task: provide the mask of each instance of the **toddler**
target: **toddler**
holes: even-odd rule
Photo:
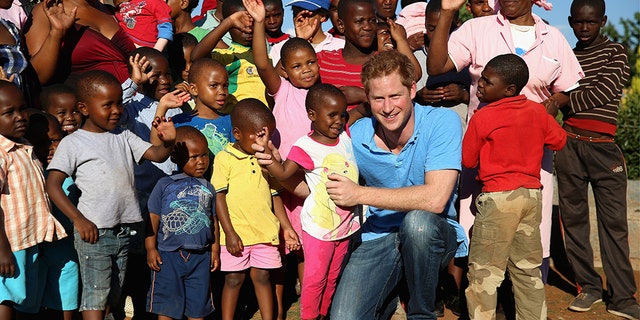
[[[225,274],[225,281],[222,293],[222,319],[227,320],[233,319],[239,293],[248,270],[253,283],[262,319],[273,319],[273,297],[269,271],[283,266],[278,249],[280,228],[287,245],[291,250],[299,247],[298,236],[292,228],[273,183],[260,168],[251,146],[260,137],[273,130],[275,126],[275,120],[269,109],[259,100],[250,98],[240,101],[231,114],[235,143],[230,143],[215,158],[212,182],[216,191],[216,213],[221,227],[220,234],[220,251],[221,269]]]
[[[176,129],[176,145],[170,159],[177,164],[179,173],[160,179],[151,193],[148,205],[153,233],[144,240],[147,252],[147,264],[152,270],[152,282],[148,296],[147,311],[158,314],[158,320],[182,319],[185,315],[189,320],[202,319],[213,311],[212,298],[210,286],[210,273],[219,268],[219,243],[213,238],[217,233],[217,223],[214,212],[215,192],[211,183],[202,178],[209,166],[209,153],[205,137],[196,128],[185,126]]]
[[[477,211],[470,242],[468,279],[470,284],[466,290],[467,305],[471,319],[495,318],[497,299],[496,290],[503,281],[507,267],[513,284],[518,319],[546,319],[547,309],[540,267],[542,260],[542,247],[540,237],[540,222],[542,218],[542,202],[540,170],[544,147],[554,150],[562,149],[566,141],[566,134],[552,116],[548,115],[544,106],[529,100],[519,93],[529,80],[529,70],[524,60],[513,54],[502,54],[490,60],[482,72],[478,84],[477,96],[480,101],[488,104],[477,111],[471,119],[462,143],[462,164],[468,168],[479,167],[477,179],[482,185],[482,192],[476,200]]]
[[[347,100],[341,90],[331,85],[319,84],[312,87],[307,94],[306,101],[307,114],[312,123],[312,131],[296,141],[288,154],[287,160],[282,164],[275,162],[267,167],[270,173],[280,181],[291,179],[300,168],[305,171],[305,179],[311,193],[305,200],[300,217],[302,228],[303,248],[305,252],[305,264],[301,296],[301,319],[315,319],[319,316],[325,317],[328,313],[341,265],[348,249],[348,237],[360,228],[360,222],[354,214],[354,208],[340,208],[330,199],[325,186],[331,173],[339,173],[358,183],[358,172],[351,144],[346,117]],[[269,149],[263,139],[262,145],[269,154]]]
[[[172,20],[170,15],[171,9],[165,1],[159,0],[116,0],[115,3],[117,10],[115,16],[121,28],[127,33],[134,43],[136,47],[151,47],[159,51],[163,51],[168,42],[172,40],[173,32]]]
[[[172,123],[159,118],[154,120],[151,136],[159,139],[160,143],[152,145],[125,129],[118,128],[118,124],[123,113],[122,92],[119,81],[112,74],[102,71],[88,71],[79,78],[76,94],[79,110],[86,119],[81,129],[62,140],[48,168],[47,190],[54,203],[74,224],[74,244],[79,257],[82,288],[80,310],[84,319],[103,319],[110,306],[118,301],[127,263],[131,225],[142,220],[134,187],[134,164],[144,159],[159,162],[166,160],[169,156],[175,140],[175,130]],[[68,176],[72,176],[81,194],[76,208],[62,190],[63,182]]]

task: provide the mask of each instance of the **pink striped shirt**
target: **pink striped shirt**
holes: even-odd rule
[[[66,236],[63,226],[53,217],[48,196],[46,192],[42,166],[33,153],[33,147],[22,143],[17,143],[0,135],[0,204],[4,214],[4,221],[5,231],[13,253],[33,246],[44,241],[50,242]]]

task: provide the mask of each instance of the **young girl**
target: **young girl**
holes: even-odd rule
[[[295,173],[300,169],[304,169],[306,182],[311,192],[304,202],[300,218],[302,226],[303,249],[306,253],[300,306],[302,319],[315,319],[319,316],[327,316],[340,268],[348,247],[348,237],[360,228],[360,222],[354,213],[354,208],[340,208],[330,199],[325,187],[329,174],[339,173],[350,178],[353,182],[358,182],[358,172],[346,123],[346,113],[347,103],[344,94],[335,86],[324,84],[317,84],[310,89],[306,98],[307,117],[312,121],[313,130],[308,134],[298,139],[289,152],[287,160],[282,164],[275,162],[267,166],[270,173],[280,181],[295,179]],[[269,154],[265,141],[261,141],[262,145]]]

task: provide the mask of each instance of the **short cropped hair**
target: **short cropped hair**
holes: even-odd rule
[[[415,67],[405,55],[395,50],[390,50],[381,52],[371,57],[363,66],[361,76],[362,83],[366,92],[369,93],[369,80],[376,79],[397,72],[400,76],[402,85],[410,89],[414,82]]]
[[[144,47],[139,47],[132,51],[129,55],[129,57],[135,57],[136,54],[139,54],[140,57],[145,57],[148,59],[156,58],[157,59],[166,59],[162,52],[158,51],[158,50],[151,47],[146,47],[142,46]],[[131,66],[128,62],[127,65],[127,69],[129,73],[130,75],[132,70]],[[149,70],[143,70],[143,72],[147,72],[149,71],[151,67],[149,67]]]
[[[243,4],[242,0],[224,0],[221,8],[222,12],[223,18],[227,18],[237,11],[246,11],[246,9]]]
[[[375,7],[374,3],[370,0],[343,0],[345,1],[340,1],[338,4],[337,10],[339,19],[344,20],[351,7],[360,4],[368,4],[374,7]]]
[[[286,64],[287,59],[291,53],[299,50],[305,48],[309,50],[315,54],[315,51],[312,45],[306,40],[302,38],[296,37],[292,37],[287,40],[284,44],[281,49],[281,57],[282,65]]]
[[[248,129],[260,128],[263,126],[275,126],[275,118],[272,113],[262,101],[254,98],[248,98],[240,101],[235,105],[230,115],[233,128],[234,126],[241,130]]]
[[[503,54],[495,57],[488,62],[485,67],[493,69],[504,82],[509,85],[514,84],[516,87],[516,95],[519,94],[522,89],[527,84],[529,77],[529,70],[525,60],[514,54]]]
[[[195,83],[198,79],[202,77],[205,71],[206,71],[210,68],[217,68],[226,73],[227,73],[225,66],[216,60],[212,59],[208,57],[204,57],[196,60],[192,64],[189,71],[188,81],[191,83]]]
[[[53,84],[43,88],[40,95],[40,99],[41,109],[46,110],[49,108],[50,102],[51,97],[55,95],[65,94],[76,95],[75,90],[71,87],[67,85],[63,84]]]
[[[107,85],[116,85],[119,89],[121,85],[118,79],[112,74],[108,72],[101,70],[92,70],[84,73],[79,76],[77,81],[76,88],[76,98],[78,102],[86,102],[95,95],[98,89]]]
[[[263,3],[265,7],[268,5],[274,5],[279,8],[284,9],[283,4],[284,3],[280,0],[263,0]]]
[[[573,14],[576,13],[579,8],[586,6],[594,8],[598,13],[600,18],[604,17],[606,10],[605,0],[574,0],[571,4],[570,11],[571,15],[575,15]]]
[[[12,86],[18,89],[20,88],[14,83],[6,80],[0,80],[0,89],[2,89],[6,87],[10,87]]]
[[[323,105],[327,97],[341,98],[345,100],[346,104],[346,98],[342,91],[338,88],[330,84],[325,84],[319,83],[312,86],[309,90],[306,96],[305,102],[306,110],[316,110]]]

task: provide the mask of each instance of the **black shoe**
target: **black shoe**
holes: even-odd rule
[[[452,296],[446,300],[445,304],[448,309],[456,316],[460,316],[461,315],[463,310],[461,309],[463,308],[461,300],[458,296]]]
[[[444,312],[445,304],[443,300],[439,300],[435,302],[435,310],[433,311],[436,316],[439,317],[444,317]]]

